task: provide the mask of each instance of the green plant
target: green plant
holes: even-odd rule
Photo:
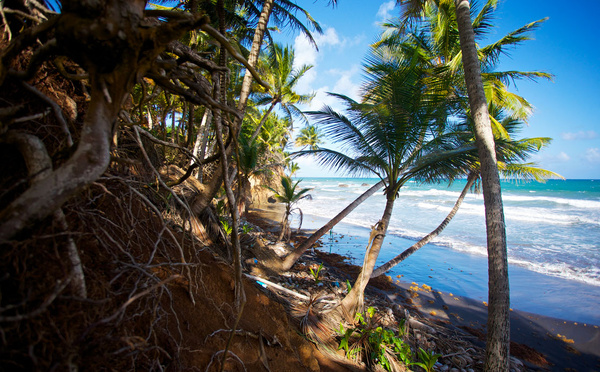
[[[418,355],[420,362],[414,362],[409,364],[414,365],[423,368],[426,372],[430,372],[434,371],[433,368],[439,357],[441,357],[441,354],[436,354],[432,352],[428,352],[421,348],[419,348]]]
[[[323,264],[321,263],[316,270],[313,270],[313,267],[309,268],[311,274],[314,278],[316,283],[320,283],[320,279],[319,278],[320,272],[322,269],[323,268]]]
[[[353,333],[354,335],[355,330],[351,328],[344,329],[343,324],[340,323],[340,327],[339,332],[343,335],[340,341],[339,345],[338,350],[343,349],[346,353],[347,358],[353,359],[355,355],[359,349],[357,348],[352,348],[350,343]]]
[[[223,219],[220,221],[223,229],[227,236],[231,235],[233,227],[231,226],[227,220]]]
[[[364,314],[360,312],[356,314],[354,327],[346,329],[340,324],[339,332],[340,336],[340,341],[338,349],[343,349],[346,353],[347,358],[356,360],[363,358],[367,365],[371,366],[378,365],[389,371],[396,370],[395,366],[400,362],[406,365],[412,365],[412,353],[408,344],[403,341],[403,324],[397,337],[392,331],[376,325],[377,321],[375,308],[369,307]]]
[[[254,230],[254,227],[245,224],[245,225],[240,226],[242,227],[242,233],[246,234]]]

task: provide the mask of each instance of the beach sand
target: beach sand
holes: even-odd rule
[[[511,310],[511,354],[523,361],[530,370],[565,371],[576,371],[583,372],[600,371],[600,325],[596,325],[563,320],[517,310]],[[482,347],[484,346],[487,311],[487,306],[485,302],[436,290],[420,283],[410,283],[398,278],[386,277],[389,284],[384,291],[374,290],[392,301],[407,309],[441,325],[459,330],[474,343]],[[283,207],[277,204],[266,204],[250,210],[249,218],[272,232],[277,231]],[[327,253],[325,248],[317,251],[323,262],[336,265],[340,268],[338,255]],[[359,268],[345,262],[340,270],[354,272]],[[351,283],[354,278],[349,275]]]

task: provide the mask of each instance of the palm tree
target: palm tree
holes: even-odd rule
[[[290,177],[295,175],[300,169],[300,168],[299,164],[291,161],[287,165],[287,169],[288,167]]]
[[[437,2],[438,6],[432,2],[427,4],[423,12],[424,21],[421,28],[407,30],[405,20],[400,19],[386,23],[387,30],[383,33],[380,41],[373,45],[377,47],[386,47],[398,50],[404,49],[408,51],[413,50],[415,44],[422,46],[418,51],[429,65],[431,70],[435,70],[436,78],[444,77],[446,83],[436,86],[446,90],[448,104],[454,105],[458,114],[468,109],[463,98],[467,95],[462,72],[462,57],[452,4],[445,2]],[[506,49],[529,39],[528,33],[538,27],[542,21],[536,21],[519,28],[480,50],[487,72],[483,75],[486,93],[489,102],[504,108],[512,116],[526,122],[533,107],[523,97],[508,91],[507,83],[513,80],[523,78],[531,79],[540,78],[551,78],[551,74],[535,71],[509,71],[499,72],[493,70],[500,54],[506,53]],[[384,182],[380,181],[360,196],[326,224],[295,248],[284,260],[282,270],[288,270],[307,249],[364,201],[384,186]],[[478,35],[483,35],[490,26],[493,7],[489,1],[476,17],[473,27]],[[490,114],[490,119],[494,126],[494,130],[499,132],[502,138],[509,138],[508,134],[494,116]]]
[[[516,132],[524,123],[515,117],[506,117],[502,119],[504,113],[492,104],[490,116],[503,126],[502,131],[496,132],[496,148],[501,172],[508,178],[523,179],[528,180],[533,179],[539,182],[544,182],[549,178],[562,178],[562,176],[550,171],[539,168],[531,163],[524,163],[531,153],[539,151],[550,143],[551,139],[546,137],[528,138],[517,140],[500,138],[506,133],[510,135]],[[389,261],[374,270],[371,276],[373,278],[383,274],[407,258],[439,235],[451,221],[458,211],[468,191],[473,188],[480,176],[479,164],[476,164],[476,168],[470,170],[465,185],[454,206],[439,226],[416,243]],[[468,120],[470,125],[472,127],[472,120]],[[476,191],[480,189],[476,187]]]
[[[320,25],[311,17],[309,13],[294,2],[283,0],[264,0],[262,9],[259,14],[248,58],[248,62],[253,68],[257,64],[264,37],[268,30],[267,26],[272,14],[275,13],[275,22],[277,26],[285,25],[294,29],[298,29],[314,43],[314,40],[308,28],[297,19],[295,13],[303,13],[313,28],[320,33],[322,32]],[[252,78],[249,73],[245,73],[243,81],[238,103],[238,110],[244,111],[249,97],[252,83]],[[250,3],[249,9],[253,10],[254,15],[258,13],[256,8],[252,4],[252,2],[247,2]],[[335,5],[337,0],[330,0],[329,3]]]
[[[302,149],[306,149],[307,147],[311,150],[316,150],[320,147],[318,146],[324,142],[321,139],[321,134],[318,129],[315,125],[308,125],[301,129],[299,134],[295,141],[295,145],[302,148]]]
[[[434,133],[443,134],[448,112],[444,95],[430,88],[432,82],[429,78],[431,73],[424,64],[417,63],[418,53],[398,53],[386,48],[374,48],[369,56],[367,69],[370,79],[364,87],[364,100],[360,103],[341,95],[335,95],[346,104],[347,117],[326,107],[320,111],[306,113],[317,121],[319,126],[330,139],[340,147],[340,151],[321,148],[314,150],[306,150],[299,153],[315,155],[321,164],[334,169],[342,169],[353,175],[371,174],[380,178],[385,185],[386,205],[381,218],[373,227],[362,269],[352,289],[342,302],[343,308],[351,315],[362,308],[364,291],[370,277],[383,242],[393,210],[394,203],[402,186],[409,180],[420,175],[420,168],[412,169],[423,155],[430,154],[450,143]]]
[[[405,4],[403,19],[405,25],[415,20],[429,19],[431,27],[440,45],[445,46],[443,56],[451,57],[445,61],[451,71],[457,72],[462,61],[464,88],[460,90],[468,96],[469,107],[475,122],[474,130],[481,163],[481,173],[486,213],[486,226],[488,234],[489,306],[488,327],[485,371],[508,370],[509,314],[508,266],[505,228],[499,176],[492,125],[499,130],[499,124],[489,118],[488,107],[490,100],[503,101],[504,107],[513,106],[513,112],[520,112],[526,115],[531,108],[516,96],[489,94],[499,91],[506,92],[503,85],[511,79],[525,77],[550,77],[546,74],[534,73],[515,74],[508,72],[501,74],[488,74],[490,66],[494,64],[500,54],[505,52],[507,46],[515,45],[526,39],[525,33],[538,26],[540,21],[529,24],[504,37],[500,41],[478,51],[475,38],[484,34],[490,25],[489,16],[495,8],[497,0],[488,0],[480,12],[471,20],[469,0],[397,0],[397,4]],[[450,53],[453,45],[460,45],[460,52]]]
[[[509,370],[509,342],[510,338],[509,311],[510,304],[506,236],[499,172],[495,149],[495,145],[482,76],[482,71],[475,39],[474,25],[471,19],[469,0],[399,0],[396,2],[406,4],[405,18],[418,18],[426,6],[453,6],[460,43],[466,89],[468,95],[470,110],[475,124],[474,128],[481,165],[481,172],[488,241],[488,252],[489,298],[485,371]],[[492,9],[498,0],[489,0],[483,9]],[[479,20],[476,16],[475,23]]]
[[[294,89],[299,80],[312,66],[308,65],[304,65],[297,69],[294,69],[294,50],[287,46],[284,48],[279,44],[273,44],[269,49],[269,53],[267,57],[260,62],[260,69],[264,75],[264,80],[269,84],[270,88],[268,92],[264,93],[256,93],[256,104],[259,105],[268,103],[269,106],[262,119],[256,128],[250,140],[254,140],[258,135],[264,123],[276,105],[280,105],[290,122],[293,122],[293,116],[305,117],[295,105],[298,104],[306,104],[310,102],[315,94],[306,95],[302,95],[295,92]]]
[[[281,178],[281,190],[276,190],[270,187],[266,187],[274,193],[274,197],[280,202],[285,204],[285,210],[281,224],[281,232],[279,238],[280,241],[286,238],[286,242],[290,237],[290,228],[289,217],[296,209],[300,215],[300,225],[298,229],[300,229],[302,224],[302,211],[298,208],[294,208],[295,204],[304,199],[310,199],[311,195],[306,193],[311,190],[308,188],[298,190],[298,184],[302,181],[300,180],[293,182],[289,176],[283,175]]]

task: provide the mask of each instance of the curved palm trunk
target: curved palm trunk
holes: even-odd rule
[[[372,273],[384,240],[385,235],[387,231],[392,213],[395,200],[393,196],[388,196],[385,209],[382,217],[376,226],[373,227],[364,259],[363,266],[359,275],[350,292],[342,301],[340,305],[353,319],[357,311],[361,311],[364,304],[364,292]]]
[[[465,76],[471,111],[475,124],[475,131],[481,167],[482,184],[484,199],[488,248],[489,302],[488,312],[485,371],[509,371],[509,346],[510,336],[508,267],[505,225],[499,175],[496,161],[494,140],[488,113],[486,99],[481,78],[481,73],[470,15],[469,0],[455,0],[456,11]]]
[[[416,243],[386,263],[374,270],[371,276],[372,279],[385,273],[398,264],[403,261],[415,252],[439,235],[445,228],[453,218],[459,209],[468,191],[474,183],[477,178],[478,174],[472,173],[469,177],[465,186],[451,211],[438,227]]]
[[[285,271],[289,270],[304,253],[320,238],[346,217],[350,213],[364,201],[384,186],[384,181],[380,181],[365,192],[345,208],[326,224],[314,233],[284,258],[282,265],[282,270]]]

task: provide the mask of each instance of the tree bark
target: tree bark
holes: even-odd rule
[[[202,161],[205,157],[206,153],[206,149],[208,141],[209,127],[211,124],[212,116],[212,112],[210,108],[206,107],[201,124],[193,150],[192,155]],[[201,166],[193,172],[193,176],[197,178],[202,183],[202,168]],[[194,159],[190,160],[190,165],[193,165]]]
[[[32,184],[40,181],[47,177],[52,171],[52,162],[42,141],[34,135],[9,131],[4,137],[4,140],[17,146],[25,161],[29,176]],[[67,236],[66,248],[68,258],[71,264],[73,278],[71,282],[74,291],[76,295],[82,298],[87,298],[87,292],[84,273],[79,253],[76,245],[71,236]],[[54,211],[54,219],[60,229],[64,232],[68,232],[69,228],[64,213],[60,207]]]
[[[255,32],[248,60],[249,65],[254,68],[257,63],[265,32],[266,31],[273,5],[274,0],[265,0],[263,6]],[[253,77],[247,69],[244,77],[237,107],[240,112],[245,112],[247,102],[250,92],[251,85]]]
[[[192,18],[187,22],[168,22],[160,25],[158,30],[141,27],[146,2],[142,0],[120,1],[86,1],[64,0],[62,12],[55,24],[56,44],[60,50],[81,65],[86,67],[89,75],[91,98],[77,148],[68,160],[42,180],[36,182],[0,213],[0,242],[9,240],[29,225],[52,214],[71,196],[98,178],[106,169],[110,161],[110,148],[112,136],[116,129],[116,121],[124,99],[128,95],[137,79],[145,74],[155,59],[164,49],[167,43],[178,38],[188,29],[199,27],[207,20],[200,17]]]
[[[307,239],[301,243],[298,247],[291,252],[284,258],[281,269],[285,271],[289,270],[304,253],[320,238],[346,217],[350,213],[363,202],[384,186],[384,181],[380,181],[365,192],[345,208],[326,224],[314,233]]]
[[[96,180],[106,169],[110,160],[110,148],[114,123],[119,111],[124,91],[121,96],[114,95],[114,100],[120,103],[108,103],[96,78],[92,83],[91,101],[85,119],[78,147],[72,157],[60,167],[52,172],[45,178],[36,182],[0,213],[0,242],[9,240],[26,227],[34,222],[46,217],[53,213],[72,195],[90,183]]]
[[[499,174],[497,166],[494,140],[489,118],[486,99],[481,78],[481,73],[470,15],[470,6],[468,0],[455,0],[456,13],[463,59],[463,63],[471,113],[475,123],[475,132],[481,166],[481,172],[485,211],[488,251],[488,274],[489,298],[487,329],[485,371],[509,371],[509,352],[510,330],[509,309],[510,305],[507,250],[505,226]]]
[[[439,235],[445,228],[453,218],[459,209],[468,191],[474,183],[477,178],[478,174],[471,174],[468,179],[466,184],[461,193],[454,206],[450,212],[438,227],[409,248],[386,263],[375,269],[370,278],[375,278],[385,273],[398,264],[403,261],[415,252]]]
[[[364,292],[373,271],[387,231],[391,217],[395,200],[393,196],[388,196],[384,212],[380,221],[373,227],[364,259],[363,265],[358,277],[351,290],[342,301],[340,305],[353,319],[357,312],[362,311],[364,304]]]
[[[249,143],[252,143],[258,136],[262,127],[268,118],[274,108],[277,105],[278,101],[276,98],[271,101],[271,104],[258,125],[251,137]]]

